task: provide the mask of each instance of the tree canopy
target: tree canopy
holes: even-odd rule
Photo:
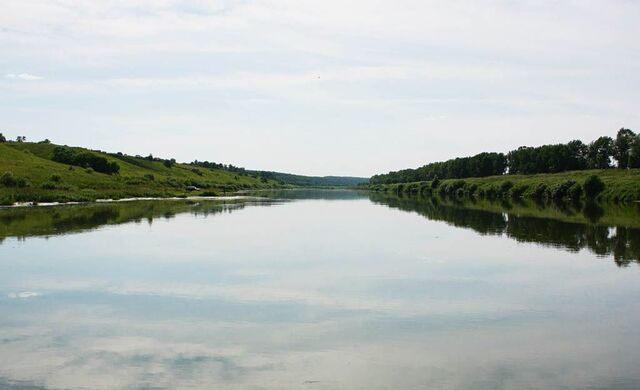
[[[416,169],[406,169],[373,176],[370,180],[371,184],[386,184],[433,180],[434,178],[449,179],[472,177],[482,177],[506,174],[523,174],[554,173],[577,170],[594,169],[604,169],[612,167],[612,160],[616,160],[618,168],[640,168],[640,135],[628,129],[623,128],[618,131],[616,139],[606,136],[600,137],[588,145],[579,140],[574,140],[564,144],[543,145],[536,147],[522,146],[505,154],[501,153],[483,153],[470,157],[457,158],[441,162],[431,163]]]

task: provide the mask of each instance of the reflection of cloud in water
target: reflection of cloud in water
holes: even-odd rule
[[[10,293],[9,292],[8,297],[12,299],[25,299],[37,297],[41,295],[40,293],[36,292],[29,291],[25,291],[23,292],[14,293]]]
[[[21,380],[51,388],[295,388],[331,389],[420,388],[535,388],[636,387],[640,312],[636,267],[621,271],[586,251],[576,253],[517,242],[495,234],[486,236],[358,200],[290,202],[280,208],[252,207],[206,219],[199,213],[185,212],[179,217],[148,226],[120,225],[86,234],[28,240],[18,249],[0,245],[0,357],[0,385]],[[139,210],[122,208],[113,222],[140,215]],[[10,299],[9,293],[39,292],[38,299]],[[159,215],[166,210],[158,204],[150,214]]]

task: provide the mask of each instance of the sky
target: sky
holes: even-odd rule
[[[602,135],[614,136],[621,126],[640,132],[640,1],[477,0],[419,1],[342,0],[216,1],[136,0],[93,1],[43,0],[0,0],[0,132],[12,138],[21,134],[34,141],[48,138],[57,143],[85,146],[108,151],[173,158],[179,161],[207,160],[251,168],[314,175],[345,175],[366,176],[486,151],[508,151],[522,145],[538,145],[579,139],[588,142]]]

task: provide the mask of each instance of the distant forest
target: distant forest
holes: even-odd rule
[[[370,184],[383,184],[425,181],[436,179],[450,179],[493,176],[507,174],[524,174],[555,173],[569,171],[591,169],[604,169],[614,167],[613,160],[618,168],[640,168],[640,135],[628,129],[623,128],[618,131],[616,139],[606,136],[602,136],[587,145],[578,139],[565,144],[557,144],[534,147],[523,146],[506,154],[502,153],[486,152],[470,157],[457,158],[428,164],[416,169],[406,169],[373,176],[370,180]]]
[[[251,170],[236,166],[206,161],[200,161],[196,160],[189,165],[203,168],[216,169],[221,169],[236,173],[240,175],[247,175],[260,178],[265,181],[269,180],[273,180],[283,184],[298,186],[323,187],[348,186],[356,186],[360,184],[368,183],[369,179],[367,178],[343,176],[308,176],[269,171]]]

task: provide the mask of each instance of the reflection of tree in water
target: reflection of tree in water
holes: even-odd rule
[[[395,197],[372,192],[370,196],[373,202],[406,211],[415,212],[431,220],[443,221],[457,227],[469,228],[481,234],[503,235],[521,242],[532,242],[565,249],[574,252],[585,248],[600,256],[612,256],[618,266],[626,266],[633,262],[640,263],[640,229],[621,226],[612,227],[594,224],[604,216],[605,211],[596,204],[557,205],[559,211],[567,216],[571,216],[581,212],[592,224],[563,221],[557,219],[518,215],[509,212],[513,206],[503,207],[504,213],[465,207],[461,202],[444,202],[435,198]],[[531,211],[545,207],[544,205],[537,204]]]
[[[181,213],[191,213],[205,217],[220,213],[233,211],[242,209],[245,205],[244,201],[205,201],[196,202],[190,201],[148,201],[58,206],[54,207],[19,208],[0,209],[0,245],[6,237],[16,237],[20,239],[33,236],[48,236],[80,232],[94,229],[104,225],[111,225],[132,222],[139,223],[145,220],[150,226],[156,218],[170,219]]]

